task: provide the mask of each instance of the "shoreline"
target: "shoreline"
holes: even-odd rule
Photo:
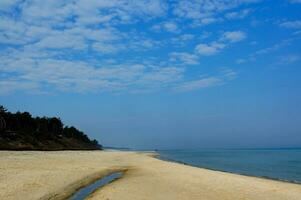
[[[260,176],[252,175],[241,173],[233,172],[224,170],[220,170],[207,167],[200,166],[191,164],[185,162],[172,159],[161,157],[159,153],[153,157],[163,161],[170,162],[171,162],[188,166],[196,167],[197,168],[209,170],[213,171],[226,173],[238,175],[249,177],[253,177],[258,178],[269,180],[282,182],[286,183],[290,183],[294,184],[301,185],[301,182],[299,181],[294,181],[282,179],[265,176]]]
[[[89,195],[87,199],[117,199],[129,200],[138,199],[165,199],[169,200],[174,199],[192,199],[190,200],[205,199],[211,200],[220,199],[271,199],[275,200],[288,199],[301,199],[301,185],[298,184],[235,174],[206,169],[188,165],[162,160],[155,157],[159,155],[155,152],[81,151],[59,151],[53,152],[33,151],[17,152],[8,151],[0,152],[0,162],[3,163],[0,167],[0,199],[5,199],[9,200],[18,199],[26,200],[39,199],[66,199],[80,189],[87,186],[109,174],[118,171],[124,171],[123,175],[120,179],[108,184]]]

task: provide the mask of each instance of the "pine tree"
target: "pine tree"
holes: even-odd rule
[[[8,111],[2,106],[0,106],[0,132],[4,132],[6,128],[6,122],[4,118],[4,114]]]

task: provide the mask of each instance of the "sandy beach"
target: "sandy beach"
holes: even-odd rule
[[[57,151],[51,152],[29,151],[0,151],[0,199],[8,200],[59,199],[65,199],[78,189],[114,171],[125,171],[124,176],[116,181],[101,188],[87,198],[91,200],[102,199],[109,200],[140,200],[157,199],[172,200],[177,199],[181,200],[185,199],[189,200],[254,199],[259,200],[269,199],[273,200],[288,199],[301,199],[301,185],[282,182],[215,171],[193,167],[176,163],[168,162],[157,159],[146,153],[128,152],[94,151]]]

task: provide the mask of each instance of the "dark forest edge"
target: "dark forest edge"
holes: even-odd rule
[[[102,147],[97,140],[92,140],[85,134],[74,127],[73,126],[69,127],[64,125],[60,119],[56,117],[34,117],[28,112],[20,112],[12,113],[8,111],[4,107],[0,105],[0,150],[98,150],[102,149]]]

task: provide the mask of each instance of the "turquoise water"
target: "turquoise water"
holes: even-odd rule
[[[234,173],[267,178],[299,183],[301,183],[301,149],[268,149],[236,150],[231,150],[169,150],[159,151],[160,157],[163,159],[175,161],[194,166],[216,170]]]

